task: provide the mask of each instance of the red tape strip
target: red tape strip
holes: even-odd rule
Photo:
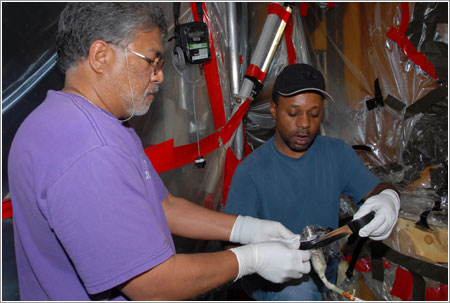
[[[226,154],[225,165],[224,180],[224,184],[222,190],[222,205],[226,205],[227,196],[229,191],[229,188],[231,184],[232,178],[236,169],[238,165],[241,161],[238,160],[231,149],[232,148],[228,148]]]
[[[185,145],[174,147],[174,139],[170,139],[159,144],[146,148],[145,152],[154,166],[155,170],[159,173],[180,167],[194,161],[198,156],[198,151],[197,142]],[[229,141],[236,130],[245,113],[248,109],[250,103],[250,99],[247,99],[224,127],[203,139],[199,141],[201,151],[203,156],[213,151],[219,147],[221,143],[225,144]]]
[[[405,34],[406,31],[409,23],[410,21],[409,11],[409,7],[408,3],[402,3],[401,6],[401,20],[400,29],[399,29],[402,34]]]
[[[246,75],[246,76],[250,76],[255,78],[262,83],[263,82],[266,75],[266,73],[262,71],[261,71],[259,67],[253,64],[250,64],[247,70]]]
[[[292,41],[293,23],[293,18],[290,18],[285,30],[285,38],[287,50],[288,57],[288,61],[289,65],[295,64],[296,60],[296,55],[294,46]]]
[[[412,44],[410,40],[406,37],[405,32],[407,28],[409,21],[409,8],[408,3],[402,3],[402,19],[400,29],[393,27],[390,28],[386,36],[396,43],[401,48],[403,53],[413,62],[417,65],[424,71],[430,75],[433,79],[437,80],[435,73],[435,69],[432,63],[426,59],[425,55],[418,52],[416,48]]]
[[[284,7],[277,3],[272,3],[268,8],[268,15],[273,14],[274,14],[280,17],[283,21],[287,23],[291,15],[291,13],[287,11]]]
[[[222,91],[220,83],[220,78],[218,69],[216,53],[210,25],[205,3],[203,3],[202,6],[204,14],[204,21],[207,25],[209,30],[209,42],[211,53],[211,60],[207,62],[203,63],[203,68],[209,96],[212,114],[213,114],[214,125],[216,130],[223,126],[226,122],[225,112],[224,108]],[[200,21],[197,11],[197,7],[195,1],[190,3],[194,19],[194,21]]]
[[[2,219],[4,219],[12,217],[13,212],[12,211],[12,206],[10,198],[9,200],[6,200],[2,201]]]
[[[306,2],[301,2],[300,5],[300,15],[303,16],[307,16],[308,7],[308,3]]]

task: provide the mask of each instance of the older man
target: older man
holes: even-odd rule
[[[60,17],[57,38],[59,65],[66,76],[64,90],[58,91],[50,90],[45,100],[23,123],[18,131],[11,148],[9,160],[9,178],[14,214],[15,240],[20,292],[21,299],[33,301],[66,300],[177,300],[193,297],[234,279],[255,273],[277,283],[302,276],[310,270],[310,253],[298,251],[299,238],[277,222],[214,212],[170,194],[150,163],[134,130],[122,122],[147,112],[163,79],[163,66],[161,34],[166,28],[161,8],[153,3],[74,2],[67,5]],[[176,254],[171,234],[198,239],[228,240],[246,245],[229,250],[205,254]]]

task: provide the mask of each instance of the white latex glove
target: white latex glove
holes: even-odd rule
[[[375,212],[374,218],[365,226],[359,231],[359,237],[368,237],[377,241],[386,239],[390,234],[398,219],[398,215],[400,207],[400,200],[398,195],[393,189],[385,189],[377,195],[369,197],[354,215],[352,219],[357,219],[367,214],[371,211]]]
[[[245,244],[269,241],[275,241],[282,242],[292,249],[298,249],[300,245],[300,235],[293,233],[279,222],[254,218],[249,216],[240,216],[239,214],[234,224],[230,236],[230,242]]]
[[[310,260],[311,256],[311,252],[307,250],[290,249],[281,243],[275,242],[261,242],[263,243],[250,244],[229,249],[236,255],[239,265],[239,271],[238,275],[234,281],[235,281],[246,275],[256,273],[267,280],[276,283],[282,283],[290,279],[297,278],[301,278],[305,274],[309,273],[311,269]]]

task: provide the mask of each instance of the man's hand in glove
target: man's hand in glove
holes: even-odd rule
[[[391,232],[397,221],[400,207],[400,200],[398,195],[393,189],[386,189],[375,195],[369,197],[354,215],[353,219],[358,219],[372,211],[376,212],[374,218],[365,226],[359,231],[359,237],[368,237],[377,241],[386,239]]]
[[[291,249],[281,243],[275,242],[261,242],[263,243],[250,244],[230,249],[236,256],[239,266],[239,271],[235,281],[243,276],[256,273],[267,280],[276,283],[282,283],[290,279],[297,279],[310,272],[311,267],[310,262],[311,254],[310,250],[304,251],[296,249]]]
[[[298,249],[300,244],[300,236],[293,233],[279,222],[254,218],[249,216],[240,216],[239,214],[234,224],[230,236],[230,242],[245,244],[256,243],[268,241],[275,241],[282,242],[292,249]]]

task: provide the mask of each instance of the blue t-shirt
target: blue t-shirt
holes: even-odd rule
[[[337,228],[341,194],[349,196],[354,202],[358,202],[378,184],[379,180],[364,165],[351,146],[339,139],[322,136],[317,136],[312,145],[301,158],[297,159],[286,156],[277,149],[272,138],[246,158],[237,168],[234,174],[230,188],[225,209],[226,213],[245,215],[278,221],[282,223],[294,233],[300,234],[306,225],[317,225],[325,227]]]

